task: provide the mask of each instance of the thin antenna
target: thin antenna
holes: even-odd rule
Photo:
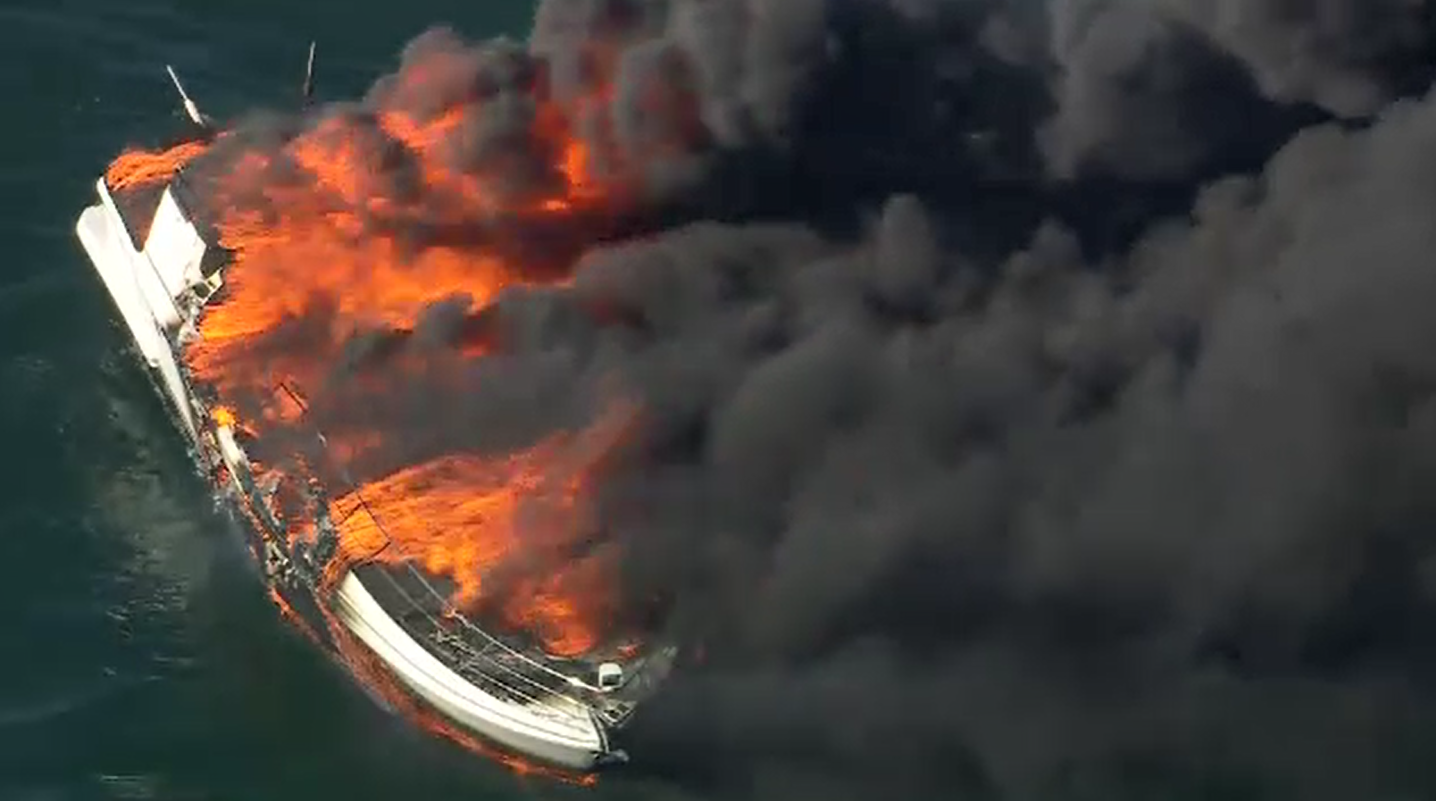
[[[314,70],[316,42],[312,40],[309,48],[307,66],[302,90],[303,104],[307,107],[312,100],[314,84]]]
[[[209,125],[207,118],[202,114],[192,99],[188,96],[172,66],[166,64],[166,70],[182,99],[185,110],[190,119],[201,128],[207,129]]]

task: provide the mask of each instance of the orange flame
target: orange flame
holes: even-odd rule
[[[221,291],[199,320],[199,336],[185,347],[189,372],[218,395],[213,420],[259,436],[300,424],[311,398],[274,390],[277,383],[321,393],[344,341],[356,328],[374,326],[413,330],[425,309],[436,301],[464,296],[473,311],[489,305],[504,288],[555,277],[537,278],[533,264],[519,263],[493,244],[514,220],[564,224],[602,216],[619,200],[616,187],[594,178],[595,154],[572,134],[570,113],[536,93],[540,109],[530,135],[535,152],[551,154],[552,180],[523,192],[482,170],[455,166],[454,146],[468,135],[466,123],[481,101],[466,96],[421,114],[381,99],[373,116],[330,115],[278,148],[239,150],[214,178],[207,196],[222,247],[230,252]],[[603,642],[610,562],[600,550],[574,557],[588,531],[582,499],[593,464],[622,435],[631,408],[606,414],[582,433],[556,435],[523,452],[499,458],[453,452],[372,480],[330,505],[341,546],[327,579],[358,562],[407,563],[452,582],[454,608],[482,607],[537,638],[553,655],[580,656]],[[162,152],[125,151],[110,165],[105,177],[114,192],[160,184],[207,148],[201,143],[186,143]],[[473,748],[476,743],[410,702],[340,628],[330,625],[346,661],[362,680],[427,727]],[[345,431],[330,450],[343,464],[384,443],[384,431]],[[447,65],[420,62],[404,65],[389,89],[401,95],[442,74]],[[415,187],[390,183],[389,158],[399,158]],[[280,340],[274,335],[294,320],[303,320],[305,335]],[[413,236],[436,229],[463,231],[462,241]],[[468,343],[453,358],[485,358],[486,346]],[[251,458],[255,473],[280,472]],[[501,757],[517,770],[532,770],[524,762]],[[290,536],[313,536],[302,524]]]
[[[206,313],[200,325],[201,338],[191,345],[187,360],[198,376],[223,388],[243,383],[257,366],[247,357],[252,340],[275,330],[285,319],[305,317],[327,302],[329,345],[334,346],[358,326],[412,327],[421,311],[436,301],[465,295],[474,309],[491,303],[505,287],[532,282],[525,265],[508,263],[482,247],[416,243],[397,232],[403,221],[411,218],[480,230],[500,215],[563,211],[572,213],[604,203],[604,188],[590,181],[587,149],[561,125],[548,123],[535,130],[555,155],[554,170],[564,181],[554,195],[537,199],[507,197],[478,176],[448,167],[445,155],[466,112],[458,106],[425,121],[398,110],[378,115],[378,130],[416,162],[423,189],[416,197],[397,197],[373,172],[372,163],[384,146],[373,128],[341,116],[330,117],[289,142],[278,155],[249,151],[238,158],[218,189],[224,209],[218,221],[220,244],[234,256],[226,272],[226,300]],[[305,369],[327,357],[315,351],[302,362],[278,365],[295,379],[309,378]],[[304,178],[286,174],[284,165],[292,165]]]
[[[234,427],[237,419],[235,413],[227,407],[219,406],[214,409],[212,413],[212,418],[216,425],[220,427]]]
[[[154,151],[135,148],[124,151],[110,164],[105,174],[106,183],[112,191],[123,191],[145,185],[161,184],[168,181],[175,172],[207,149],[207,144],[189,140],[162,151]]]
[[[484,581],[517,557],[539,562],[564,550],[583,534],[579,497],[584,476],[597,456],[607,450],[632,418],[627,406],[618,406],[577,437],[556,435],[528,451],[498,461],[465,454],[448,456],[399,471],[332,502],[330,513],[338,528],[341,557],[331,578],[338,578],[346,565],[366,561],[419,564],[432,574],[449,578],[456,587],[450,601],[457,607],[471,607],[481,599]],[[509,590],[501,606],[509,621],[537,636],[550,654],[575,657],[593,649],[601,638],[592,614],[604,606],[601,590],[604,561],[593,557],[537,580],[522,580]]]

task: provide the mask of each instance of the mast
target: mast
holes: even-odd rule
[[[316,42],[312,40],[309,47],[305,77],[302,87],[302,105],[305,107],[309,106],[312,101],[314,85],[314,73]]]
[[[186,92],[172,66],[167,64],[165,68],[178,92],[182,100],[183,106],[188,116],[198,127],[207,132],[211,129],[210,119],[200,111],[197,105]]]

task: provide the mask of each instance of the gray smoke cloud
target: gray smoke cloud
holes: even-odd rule
[[[1259,176],[1226,179],[1202,190],[1191,219],[1159,223],[1127,252],[1097,265],[1083,262],[1075,238],[1052,223],[985,281],[912,239],[884,241],[917,206],[907,198],[890,204],[872,239],[842,257],[777,269],[782,349],[704,379],[706,440],[688,464],[656,469],[633,489],[662,512],[632,546],[664,551],[652,582],[678,577],[678,598],[696,574],[698,614],[728,630],[709,673],[674,688],[677,704],[654,707],[652,748],[713,759],[719,772],[756,764],[755,782],[806,764],[820,775],[870,779],[869,793],[893,781],[957,789],[967,765],[975,786],[1027,798],[1051,791],[1141,798],[1163,784],[1241,788],[1291,798],[1375,797],[1419,787],[1418,754],[1431,733],[1432,507],[1431,325],[1430,194],[1422,151],[1436,130],[1436,104],[1395,109],[1366,132],[1311,128],[1281,150]],[[655,351],[712,341],[714,319],[746,320],[732,309],[690,318]],[[698,350],[656,385],[690,384]]]
[[[452,50],[457,103],[497,69],[503,87],[542,85],[599,154],[594,171],[642,187],[641,223],[578,257],[570,286],[510,290],[478,319],[445,305],[396,347],[423,356],[393,392],[345,385],[346,366],[316,413],[327,427],[404,429],[402,462],[456,447],[506,447],[581,419],[614,378],[644,404],[643,426],[598,490],[606,535],[621,552],[626,597],[665,600],[695,659],[638,718],[632,750],[647,770],[695,793],[778,798],[1140,798],[1409,799],[1436,793],[1428,758],[1436,738],[1436,348],[1436,97],[1429,94],[1432,5],[1418,0],[1273,2],[936,0],[543,0],[527,50],[472,46],[438,33],[413,46]],[[504,124],[486,123],[454,155],[475,165],[529,163],[484,158],[494,141],[526,153],[529,106],[515,99]],[[472,361],[439,352],[456,330],[480,331],[496,352]],[[382,81],[367,103],[396,102]]]
[[[1264,95],[1278,102],[1310,102],[1343,117],[1369,116],[1403,92],[1418,87],[1430,78],[1431,10],[1425,3],[1402,0],[1317,0],[1295,3],[1268,0],[1225,2],[1174,2],[1166,4],[1174,15],[1198,28],[1247,65]]]
[[[586,256],[567,295],[641,323],[598,334],[625,347],[595,357],[649,399],[648,462],[609,486],[633,592],[674,597],[678,618],[705,637],[705,661],[645,712],[635,752],[685,779],[762,797],[1121,797],[1406,798],[1433,790],[1420,758],[1432,741],[1433,517],[1432,315],[1436,277],[1430,267],[1436,101],[1420,96],[1428,67],[1413,51],[1431,36],[1420,4],[1312,4],[1275,11],[1142,3],[1053,3],[1046,14],[1016,3],[828,4],[802,28],[732,30],[763,16],[753,4],[701,4],[720,35],[679,41],[716,75],[703,102],[720,146],[742,147],[754,140],[863,161],[862,145],[911,145],[953,184],[939,187],[896,169],[884,175],[891,194],[846,239],[810,241],[811,221],[765,226],[699,224]],[[1017,158],[1026,231],[1019,247],[996,251],[970,223],[990,186],[981,135],[993,129],[1032,148]],[[850,133],[803,116],[841,102],[858,118],[870,110],[910,112]],[[1064,193],[1134,217],[1124,242],[1092,236],[1104,212],[1068,213]],[[777,39],[824,44],[765,68],[737,55]],[[1006,119],[986,97],[1006,91],[1022,109]],[[851,91],[902,75],[885,96]],[[1148,200],[1152,185],[1176,192],[1171,207]]]

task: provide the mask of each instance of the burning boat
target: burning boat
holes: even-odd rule
[[[425,554],[404,550],[366,492],[404,493],[405,473],[377,486],[351,480],[319,427],[304,428],[304,390],[279,381],[275,391],[292,405],[289,431],[308,431],[302,442],[291,443],[304,470],[282,469],[253,458],[257,434],[193,368],[187,355],[206,338],[205,316],[224,304],[233,258],[209,227],[195,217],[196,200],[180,165],[185,156],[206,146],[202,137],[182,144],[121,181],[103,175],[95,184],[97,200],[78,216],[77,235],[200,466],[246,518],[245,530],[271,595],[287,616],[389,703],[404,706],[442,732],[520,765],[530,760],[583,774],[628,757],[614,740],[637,707],[672,667],[676,649],[628,639],[585,636],[565,642],[478,619],[458,603],[472,587],[444,587],[443,570],[426,569]],[[214,129],[170,72],[191,120],[211,137]],[[435,525],[464,520],[452,512],[463,503],[439,498]],[[439,473],[461,456],[420,469]]]

